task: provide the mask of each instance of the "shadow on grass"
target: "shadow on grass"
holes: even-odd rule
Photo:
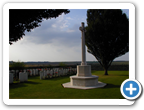
[[[48,80],[57,81],[67,78],[71,77],[69,76],[59,76],[61,77],[56,77],[43,79],[44,80]]]
[[[23,82],[19,83],[21,82],[15,83],[13,83],[9,85],[9,89],[13,89],[17,88],[26,87],[27,85],[25,84],[35,84],[33,85],[37,84],[41,84],[41,83],[30,81],[25,81],[27,82]]]
[[[101,89],[113,88],[120,88],[120,85],[116,85],[107,83],[107,85]]]
[[[129,77],[129,75],[116,75],[119,76],[125,76]]]
[[[125,76],[129,77],[129,74],[110,74],[108,75],[106,76]],[[102,75],[105,76],[107,75]]]
[[[106,86],[101,88],[95,88],[96,89],[120,88],[120,85],[109,84],[108,82]],[[86,90],[93,90],[93,89],[86,89]],[[75,88],[69,88],[69,89],[75,89]],[[83,90],[83,89],[77,89],[77,90]],[[61,85],[64,88],[64,86],[62,84]],[[85,90],[85,89],[84,89]]]
[[[23,82],[23,83],[34,84],[42,84],[38,82],[28,81],[27,82]]]
[[[114,76],[127,76],[128,78],[129,74],[124,75],[122,74],[123,75],[115,74],[110,74],[108,75],[96,75],[99,76],[109,77]]]

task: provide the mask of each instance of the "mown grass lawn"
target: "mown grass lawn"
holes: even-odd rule
[[[59,77],[51,79],[42,80],[41,81],[39,76],[35,76],[31,77],[28,78],[28,82],[21,83],[17,82],[15,82],[9,86],[9,98],[12,99],[121,99],[125,98],[121,95],[120,90],[120,86],[123,81],[129,78],[129,71],[108,71],[108,74],[110,75],[106,76],[104,75],[104,71],[92,71],[92,74],[95,75],[99,76],[99,81],[103,82],[107,84],[104,88],[100,88],[85,90],[75,89],[67,88],[63,88],[61,84],[68,82],[70,82],[70,80],[69,76]]]

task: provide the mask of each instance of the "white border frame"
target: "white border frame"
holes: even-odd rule
[[[136,101],[131,101],[124,99],[36,99],[9,99],[9,54],[9,9],[48,9],[46,8],[53,9],[129,9],[129,54],[129,79],[135,79],[135,7],[133,4],[129,3],[8,3],[3,6],[3,102],[7,105],[131,105]]]

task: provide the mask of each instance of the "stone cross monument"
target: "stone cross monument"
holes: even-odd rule
[[[82,60],[81,65],[87,65],[86,62],[86,57],[85,44],[85,29],[83,21],[82,23],[82,27],[79,28],[82,34],[81,41],[82,39]]]
[[[62,84],[64,88],[68,88],[83,89],[91,89],[96,88],[103,87],[107,84],[98,81],[98,76],[94,75],[91,75],[91,67],[89,64],[88,66],[86,62],[86,58],[85,43],[85,29],[83,21],[81,24],[82,26],[79,28],[82,33],[82,60],[81,65],[78,65],[77,68],[77,75],[73,76],[70,76],[70,82]]]

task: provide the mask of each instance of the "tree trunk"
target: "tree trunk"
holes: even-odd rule
[[[105,75],[108,75],[108,69],[105,69]]]

